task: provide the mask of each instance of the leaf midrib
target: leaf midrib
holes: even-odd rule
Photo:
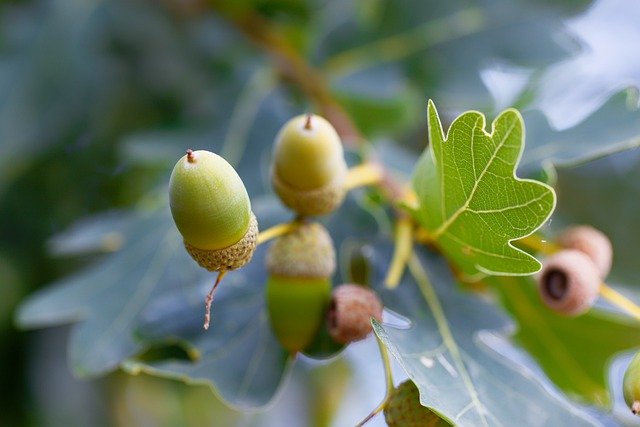
[[[475,194],[479,185],[487,171],[492,164],[501,148],[502,148],[507,140],[516,124],[516,121],[513,121],[506,133],[504,137],[496,147],[491,157],[482,171],[475,181],[472,189],[464,204],[436,229],[433,234],[433,238],[436,239],[443,235],[456,220],[463,213],[467,210]],[[444,206],[445,195],[444,192],[444,172],[441,172],[442,175],[441,180],[442,191],[441,192],[441,206]],[[472,135],[475,135],[475,132],[478,121],[477,120],[472,129]],[[440,145],[441,149],[440,158],[442,155],[442,147],[447,140],[443,140]],[[488,134],[481,128],[481,132],[491,138],[493,134]],[[475,136],[473,136],[471,140],[471,145],[474,145]],[[442,158],[438,159],[442,162]],[[443,167],[439,168],[443,171]]]
[[[470,396],[472,403],[481,419],[484,426],[490,427],[482,409],[483,406],[479,399],[477,391],[464,364],[460,350],[458,347],[439,299],[432,286],[428,277],[419,260],[414,253],[409,261],[408,266],[410,271],[414,277],[425,299],[431,310],[444,343],[450,352],[454,363]]]

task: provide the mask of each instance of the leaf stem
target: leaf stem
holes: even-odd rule
[[[611,303],[622,309],[636,319],[640,321],[640,307],[623,295],[605,283],[602,283],[600,287],[600,296],[607,300]]]
[[[395,289],[398,285],[408,262],[412,254],[413,246],[413,223],[408,216],[403,216],[396,222],[395,245],[394,253],[391,264],[384,282],[385,286],[389,289]]]
[[[386,388],[385,395],[381,403],[368,415],[360,422],[355,427],[361,427],[377,415],[384,410],[394,390],[394,385],[391,364],[387,348],[382,342],[380,338],[376,334],[376,338],[382,361],[385,374],[385,380]]]
[[[289,233],[295,230],[299,227],[299,222],[293,221],[294,222],[283,223],[276,225],[265,230],[259,233],[257,239],[257,245],[262,244],[272,239]]]
[[[379,184],[384,178],[384,172],[382,168],[378,163],[366,162],[357,166],[350,168],[347,175],[345,185],[346,190],[348,191],[359,187]]]

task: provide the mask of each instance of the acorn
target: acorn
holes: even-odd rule
[[[557,238],[557,243],[564,248],[578,250],[589,256],[598,269],[601,279],[606,278],[611,270],[613,254],[612,244],[608,237],[601,231],[588,225],[570,227],[564,230]]]
[[[269,273],[266,289],[267,309],[272,330],[283,347],[293,354],[303,351],[313,341],[321,326],[331,293],[331,278],[336,268],[336,256],[333,241],[324,227],[318,223],[302,222],[297,229],[279,238],[272,244],[267,253],[267,269]]]
[[[330,213],[340,206],[346,194],[345,181],[348,168],[344,156],[343,147],[339,136],[334,127],[325,119],[316,115],[308,114],[298,116],[288,121],[280,130],[275,139],[273,155],[273,165],[271,173],[272,183],[275,191],[285,205],[303,217]]]
[[[369,288],[354,284],[342,284],[333,291],[332,297],[326,320],[329,332],[332,338],[337,342],[344,344],[364,339],[372,331],[371,318],[382,321],[382,317],[383,305],[375,292]]]
[[[625,372],[623,380],[623,393],[625,401],[634,415],[638,415],[640,412],[640,351],[633,358]]]
[[[449,426],[451,425],[430,409],[424,406],[420,402],[419,390],[412,380],[407,380],[395,388],[385,406],[384,411],[385,421],[389,427],[440,427]]]
[[[189,150],[176,164],[171,175],[169,185],[170,208],[175,223],[182,236],[186,250],[198,264],[209,271],[224,272],[242,267],[251,259],[257,243],[258,227],[256,216],[252,213],[250,200],[242,180],[231,165],[221,157],[211,152],[203,150],[193,151]]]
[[[585,312],[593,305],[599,293],[601,280],[598,268],[586,254],[578,250],[572,249],[567,249],[556,253],[547,258],[541,271],[537,276],[539,294],[547,306],[561,314],[569,316],[576,316]]]

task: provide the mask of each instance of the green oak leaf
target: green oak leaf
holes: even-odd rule
[[[384,319],[386,323],[373,322],[375,332],[420,391],[421,402],[458,427],[495,426],[593,426],[601,424],[555,389],[532,359],[510,343],[509,337],[515,326],[500,309],[486,300],[475,296],[458,287],[445,258],[418,246],[399,287],[394,290],[378,289],[386,308],[397,316]],[[372,283],[381,283],[388,267],[392,252],[391,245],[384,242],[374,242],[366,250]]]
[[[519,179],[515,173],[524,145],[524,126],[520,113],[512,109],[506,110],[496,118],[489,134],[485,129],[485,117],[477,111],[467,111],[453,121],[446,137],[433,102],[429,101],[428,114],[430,146],[421,156],[414,172],[413,184],[419,200],[419,207],[415,212],[416,219],[426,229],[437,246],[464,274],[473,275],[480,273],[489,274],[522,275],[532,274],[540,269],[540,264],[535,258],[511,245],[512,241],[531,234],[549,218],[555,207],[555,192],[548,185],[532,180]]]
[[[594,309],[581,316],[575,317],[562,316],[548,309],[539,298],[531,277],[496,277],[484,279],[498,295],[501,302],[519,324],[513,338],[528,351],[554,383],[572,397],[585,403],[607,407],[610,403],[606,373],[608,365],[619,352],[640,346],[640,332],[638,322],[627,316]]]

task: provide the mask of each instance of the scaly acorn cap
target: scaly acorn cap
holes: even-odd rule
[[[631,410],[633,414],[637,415],[640,414],[640,351],[633,358],[625,372],[623,380],[623,392],[625,401]]]
[[[434,412],[420,403],[419,391],[416,385],[411,380],[407,380],[395,388],[385,406],[384,411],[385,421],[389,427],[442,427],[451,425]]]
[[[197,248],[191,245],[185,240],[184,244],[187,251],[196,262],[202,267],[210,271],[214,271],[218,272],[237,269],[242,267],[250,261],[257,245],[257,238],[259,233],[257,220],[254,214],[251,213],[249,228],[242,239],[236,243],[228,247],[216,250],[205,250]]]
[[[353,284],[342,284],[334,289],[329,309],[327,315],[327,325],[330,335],[336,342],[343,343],[347,343],[364,339],[372,330],[370,319],[372,317],[378,321],[382,320],[383,305],[377,295],[372,289]]]
[[[247,263],[251,258],[256,245],[258,230],[257,221],[251,210],[249,197],[242,181],[232,166],[221,157],[211,152],[203,150],[193,151],[188,149],[186,154],[177,162],[172,172],[169,185],[169,193],[171,212],[175,223],[184,240],[185,247],[198,264],[210,271],[223,271],[238,268]]]
[[[316,115],[300,115],[288,121],[281,129],[275,139],[273,156],[272,181],[274,189],[285,205],[304,216],[326,214],[336,209],[342,202],[346,193],[344,186],[347,172],[347,167],[340,138],[335,129],[326,119]]]
[[[606,278],[611,270],[613,254],[613,250],[611,242],[607,236],[599,230],[588,225],[570,227],[563,231],[557,238],[557,243],[564,248],[580,250],[590,257],[599,270],[601,278]]]
[[[270,275],[294,278],[330,278],[336,270],[336,256],[333,242],[329,234],[321,224],[312,222],[303,222],[293,231],[280,237],[272,244],[267,253],[267,268]]]
[[[576,316],[589,310],[597,298],[601,282],[599,271],[591,259],[581,251],[573,249],[567,249],[556,253],[546,259],[541,271],[537,276],[539,294],[548,307],[562,314],[570,316]]]

